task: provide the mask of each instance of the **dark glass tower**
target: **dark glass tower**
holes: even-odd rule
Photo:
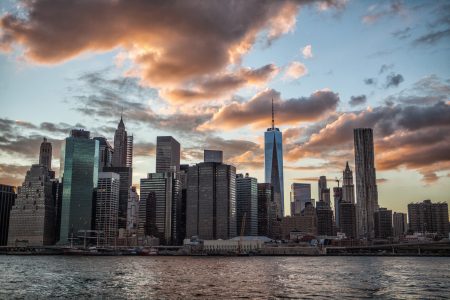
[[[171,136],[157,136],[156,159],[156,172],[158,173],[174,171],[179,171],[180,167],[180,145],[178,141]]]
[[[278,210],[277,217],[281,219],[284,215],[284,192],[283,169],[283,159],[282,136],[281,131],[275,127],[274,117],[273,100],[272,101],[272,127],[267,129],[264,136],[265,138],[265,182],[272,184],[273,190],[273,196],[274,200],[277,204]]]

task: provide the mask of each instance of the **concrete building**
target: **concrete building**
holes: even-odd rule
[[[318,234],[318,219],[315,208],[309,203],[307,203],[301,215],[287,216],[281,220],[281,238],[286,240],[290,238],[291,232],[300,232],[307,235],[312,235],[314,236]]]
[[[126,163],[126,167],[132,168],[133,160],[133,150],[134,136],[132,135],[128,135],[127,138],[127,150]]]
[[[208,162],[223,163],[223,152],[219,150],[204,150],[204,162]]]
[[[52,155],[52,144],[49,142],[48,142],[46,138],[44,138],[42,144],[41,142],[39,160],[39,164],[44,166],[48,169],[47,170],[51,171]]]
[[[393,236],[395,237],[399,237],[404,236],[407,232],[407,214],[403,213],[394,212],[393,215]]]
[[[52,190],[53,186],[47,167],[43,165],[32,165],[26,176],[18,194],[15,205],[11,208],[8,238],[8,245],[13,246],[19,245],[35,246],[52,245],[55,241],[55,208]]]
[[[264,135],[265,144],[264,148],[265,160],[265,183],[271,183],[273,190],[273,198],[278,209],[277,214],[277,219],[281,219],[284,215],[284,190],[283,167],[283,156],[282,133],[279,128],[275,128],[273,100],[272,101],[272,124],[271,128],[268,128]]]
[[[257,179],[253,177],[249,177],[248,172],[245,176],[245,178],[243,174],[238,174],[236,180],[236,196],[237,228],[237,234],[243,233],[243,235],[248,236],[258,236],[258,200]],[[242,225],[244,225],[244,228],[242,232]]]
[[[447,236],[449,232],[448,209],[448,204],[444,202],[440,203],[432,203],[431,200],[424,200],[423,202],[417,203],[412,203],[408,204],[409,231],[417,233],[437,233],[442,235]]]
[[[156,157],[156,173],[170,172],[170,171],[174,172],[178,172],[180,169],[180,145],[178,141],[171,136],[157,136]]]
[[[98,141],[99,143],[99,172],[103,172],[103,168],[106,167],[112,167],[112,163],[113,149],[109,142],[108,142],[106,138],[102,137],[94,137],[93,139]]]
[[[98,179],[98,185],[96,195],[95,230],[100,231],[99,235],[101,238],[102,244],[109,245],[113,245],[118,235],[118,216],[119,198],[120,176],[119,174],[110,172],[99,172]]]
[[[323,193],[326,188],[327,190],[327,181],[326,176],[320,176],[318,182],[318,197],[319,201],[325,201]]]
[[[89,131],[79,130],[72,130],[70,137],[66,138],[61,151],[61,165],[60,169],[63,186],[61,215],[60,244],[69,244],[72,237],[76,238],[80,230],[93,230],[93,194],[98,182],[99,142],[89,138],[90,134]]]
[[[300,215],[305,206],[306,203],[311,202],[311,186],[310,184],[302,183],[292,183],[291,186],[291,216],[294,215]]]
[[[181,182],[177,176],[177,173],[169,172],[162,173],[149,173],[147,177],[140,180],[140,192],[141,198],[151,200],[145,205],[149,205],[150,215],[150,222],[148,235],[149,235],[159,238],[160,242],[165,245],[175,244],[177,236],[177,226],[176,221],[177,205],[181,196]],[[154,196],[147,199],[151,192]]]
[[[342,194],[342,201],[344,202],[351,203],[355,204],[355,197],[353,179],[353,173],[349,166],[348,162],[347,161],[345,169],[343,172]]]
[[[0,184],[0,246],[6,246],[8,242],[8,236],[10,217],[10,212],[15,202],[16,196],[16,187],[12,186]]]
[[[236,218],[236,170],[234,166],[224,164],[209,162],[203,162],[189,168],[188,173],[187,190],[186,229],[186,234],[187,238],[197,236],[202,239],[228,239],[237,235]]]
[[[317,222],[318,235],[334,236],[333,227],[333,212],[331,208],[327,202],[323,201],[320,201],[316,203]]]
[[[139,208],[139,195],[136,190],[136,186],[131,186],[133,187],[130,187],[128,203],[127,210],[127,225],[126,230],[127,228],[128,233],[136,233],[137,231],[138,226]]]
[[[355,161],[356,181],[357,209],[358,215],[357,219],[358,223],[358,235],[362,238],[373,239],[375,235],[374,213],[378,210],[378,195],[376,181],[376,174],[374,158],[373,132],[371,128],[358,128],[354,130],[354,143]]]
[[[115,132],[114,139],[114,151],[112,159],[112,166],[115,167],[126,167],[127,165],[127,156],[128,146],[127,131],[125,130],[125,126],[121,115],[120,123],[119,121],[118,127]]]
[[[340,222],[339,231],[345,233],[346,237],[352,239],[358,238],[357,237],[357,217],[356,206],[354,203],[348,202],[341,202],[340,205],[339,210],[339,214]]]
[[[388,210],[387,208],[380,208],[376,211],[374,215],[375,233],[375,237],[378,238],[386,238],[393,237],[392,220],[392,210]]]

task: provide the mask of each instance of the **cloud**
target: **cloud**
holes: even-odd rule
[[[149,142],[147,143],[143,142],[133,143],[133,155],[134,157],[141,156],[148,156],[155,155],[156,151],[156,147],[154,143]]]
[[[376,79],[374,78],[366,78],[365,80],[364,78],[364,83],[367,85],[376,85]]]
[[[289,79],[297,79],[307,74],[309,72],[308,71],[305,65],[300,62],[296,61],[292,62],[286,67],[284,78]]]
[[[400,83],[404,81],[404,79],[402,75],[400,74],[391,73],[386,77],[386,81],[385,86],[386,88],[393,87],[397,87],[401,84]]]
[[[436,44],[441,41],[441,40],[450,38],[450,28],[448,29],[436,31],[433,31],[423,35],[415,39],[413,42],[414,45],[432,45]]]
[[[8,164],[4,164],[0,163],[0,182],[3,184],[15,186],[20,186],[22,183],[25,177],[27,171],[29,170],[30,166],[25,166]]]
[[[380,67],[379,74],[382,74],[387,71],[393,68],[394,66],[394,64],[384,64]]]
[[[369,10],[367,14],[362,17],[362,19],[363,23],[370,24],[374,23],[378,21],[382,18],[394,16],[405,13],[405,8],[401,1],[392,1],[388,4],[378,5],[376,5],[369,7]]]
[[[356,106],[360,105],[365,104],[367,100],[366,95],[360,95],[358,96],[351,96],[351,101],[350,99],[349,103],[351,106]]]
[[[0,50],[9,51],[19,48],[28,61],[40,64],[58,64],[75,58],[85,53],[101,53],[120,49],[119,64],[123,66],[125,61],[131,62],[131,67],[125,72],[130,76],[138,76],[143,84],[160,89],[184,89],[195,88],[208,76],[219,76],[232,66],[240,65],[242,56],[250,50],[258,39],[263,39],[270,43],[282,35],[293,30],[300,5],[312,4],[312,0],[296,1],[292,0],[276,1],[265,0],[229,1],[212,0],[208,1],[196,0],[188,1],[176,0],[169,3],[165,1],[127,0],[106,1],[102,0],[82,1],[61,0],[56,3],[50,0],[25,1],[24,10],[19,14],[8,12],[0,18]],[[342,1],[326,0],[327,7],[342,7]]]
[[[241,103],[233,102],[230,104],[222,107],[214,115],[211,121],[207,122],[201,129],[222,129],[229,130],[249,125],[258,128],[268,127],[271,123],[271,101],[274,101],[275,119],[276,125],[296,124],[303,122],[317,121],[328,113],[334,112],[339,101],[338,94],[328,91],[318,91],[308,97],[293,98],[286,100],[281,100],[279,92],[270,89],[260,92],[247,102]]]
[[[312,46],[309,44],[310,45],[306,45],[302,50],[303,57],[306,59],[312,58],[313,56],[312,50]]]
[[[411,35],[411,31],[413,30],[409,27],[406,27],[406,28],[399,30],[395,31],[391,33],[393,37],[394,37],[401,40],[409,38]]]

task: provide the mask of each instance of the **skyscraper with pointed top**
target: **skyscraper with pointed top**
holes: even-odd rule
[[[272,98],[272,127],[267,129],[264,136],[265,138],[265,182],[272,183],[274,200],[277,204],[278,210],[277,215],[278,219],[284,216],[284,192],[283,169],[283,158],[282,137],[282,133],[279,129],[275,127],[275,116],[273,102]]]
[[[114,151],[112,159],[112,163],[113,167],[126,167],[127,163],[127,151],[128,147],[127,138],[127,134],[123,120],[122,116],[121,114],[121,118],[114,136]]]

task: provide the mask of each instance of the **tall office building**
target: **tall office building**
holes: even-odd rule
[[[133,135],[129,135],[128,137],[127,135],[127,150],[126,163],[126,167],[132,168],[133,160],[133,149],[134,137]]]
[[[291,188],[291,216],[294,215],[300,215],[302,211],[305,207],[306,203],[311,202],[311,186],[310,184],[302,183],[292,183]]]
[[[171,136],[157,136],[156,157],[156,173],[160,173],[173,171],[175,172],[179,171],[180,167],[180,145],[178,141]]]
[[[189,166],[188,164],[181,164],[180,167],[179,177],[181,185],[181,197],[179,197],[179,203],[177,203],[177,211],[176,215],[177,219],[177,244],[183,244],[183,241],[186,236],[186,216],[187,194],[187,178],[188,174]]]
[[[248,236],[258,236],[258,200],[257,179],[253,177],[249,177],[248,172],[245,177],[241,174],[238,174],[236,180],[236,196],[237,228],[237,234],[243,233],[243,235]],[[241,227],[244,226],[244,229]]]
[[[15,204],[12,208],[10,215],[10,219],[8,239],[8,245],[15,246],[20,244],[30,246],[35,246],[52,245],[55,241],[55,205],[52,190],[53,186],[49,172],[46,166],[37,164],[31,167],[27,174],[18,194]]]
[[[355,161],[356,185],[358,220],[358,235],[363,238],[372,239],[375,237],[374,213],[378,210],[378,197],[376,181],[376,174],[374,158],[373,132],[371,128],[358,128],[354,130],[354,143]]]
[[[204,150],[204,162],[210,162],[223,163],[223,151],[217,150]]]
[[[61,151],[61,165],[60,170],[63,184],[61,216],[60,243],[65,244],[69,243],[71,238],[76,238],[80,230],[93,230],[93,192],[96,187],[98,182],[99,142],[89,138],[90,134],[89,131],[79,130],[72,130],[70,137],[66,138]]]
[[[354,205],[355,201],[354,187],[353,180],[353,173],[349,166],[348,162],[347,161],[345,169],[343,172],[342,196],[342,202],[353,203]]]
[[[98,185],[96,195],[95,230],[100,231],[99,236],[102,237],[102,243],[106,245],[113,245],[118,233],[118,217],[119,195],[119,190],[120,178],[119,174],[108,172],[99,172],[98,179]]]
[[[393,215],[393,233],[394,237],[400,237],[406,234],[407,230],[407,214],[403,213],[394,212]]]
[[[51,170],[52,154],[52,145],[49,141],[48,143],[46,138],[44,138],[42,144],[41,142],[39,160],[39,164],[45,166],[49,171]]]
[[[177,210],[177,205],[181,196],[181,184],[177,173],[169,172],[165,172],[161,173],[149,173],[147,177],[140,180],[140,192],[141,198],[147,199],[150,192],[154,195],[146,205],[149,205],[150,215],[150,224],[148,234],[158,238],[162,244],[168,245],[176,243],[177,233],[177,226],[176,222],[177,218],[176,214]]]
[[[128,203],[130,188],[132,185],[132,167],[104,167],[102,172],[109,172],[116,173],[120,175],[120,180],[119,203],[119,211],[118,224],[120,230],[126,228],[127,218],[127,213]]]
[[[319,201],[325,201],[323,193],[327,188],[327,181],[326,176],[320,176],[318,182],[318,197]]]
[[[155,192],[148,192],[145,198],[141,193],[140,198],[139,207],[138,228],[137,232],[138,238],[141,241],[148,236],[150,236],[152,232],[152,221],[155,219],[154,214],[152,219],[152,215],[151,205],[155,200]]]
[[[10,217],[10,212],[15,202],[16,196],[16,190],[14,186],[0,184],[0,246],[6,246],[8,241],[8,236]]]
[[[340,203],[342,202],[342,198],[343,190],[341,187],[334,187],[333,190],[334,203],[335,215],[335,223],[338,228],[339,228],[340,224]]]
[[[346,237],[352,239],[357,238],[357,225],[356,206],[354,203],[348,202],[341,202],[339,206],[339,231],[345,233]]]
[[[139,196],[138,194],[135,186],[131,186],[133,187],[130,187],[128,203],[127,208],[127,226],[126,228],[129,233],[136,233],[138,228],[139,203]]]
[[[317,223],[318,235],[323,235],[332,236],[334,235],[333,228],[333,212],[329,204],[324,201],[319,201],[316,205]]]
[[[236,170],[234,166],[224,164],[209,162],[204,162],[188,168],[187,194],[186,225],[186,237],[198,236],[202,239],[228,239],[237,236],[236,219]]]
[[[118,127],[115,132],[114,139],[114,151],[112,159],[112,166],[117,167],[126,167],[127,165],[127,151],[128,149],[127,132],[121,115],[120,123],[119,121]]]
[[[107,140],[106,138],[102,137],[94,137],[93,139],[98,141],[99,143],[99,172],[103,172],[103,168],[107,167],[111,167],[112,165],[113,148]]]
[[[409,230],[413,232],[422,233],[437,233],[442,235],[447,236],[449,232],[449,223],[448,204],[444,202],[440,203],[432,203],[431,200],[424,200],[423,202],[417,203],[412,203],[408,204]]]
[[[272,124],[271,128],[268,128],[264,135],[265,145],[264,153],[265,155],[265,183],[271,183],[273,188],[273,197],[278,207],[277,218],[280,219],[284,216],[284,191],[283,168],[283,156],[282,133],[279,128],[275,128],[273,100],[272,98]]]
[[[264,236],[271,237],[271,226],[270,226],[272,222],[271,217],[275,217],[273,211],[274,209],[273,204],[272,191],[272,187],[270,183],[257,183],[258,203],[258,236]]]
[[[392,210],[388,210],[387,208],[379,208],[374,214],[375,236],[377,238],[386,238],[393,237],[392,218]]]

